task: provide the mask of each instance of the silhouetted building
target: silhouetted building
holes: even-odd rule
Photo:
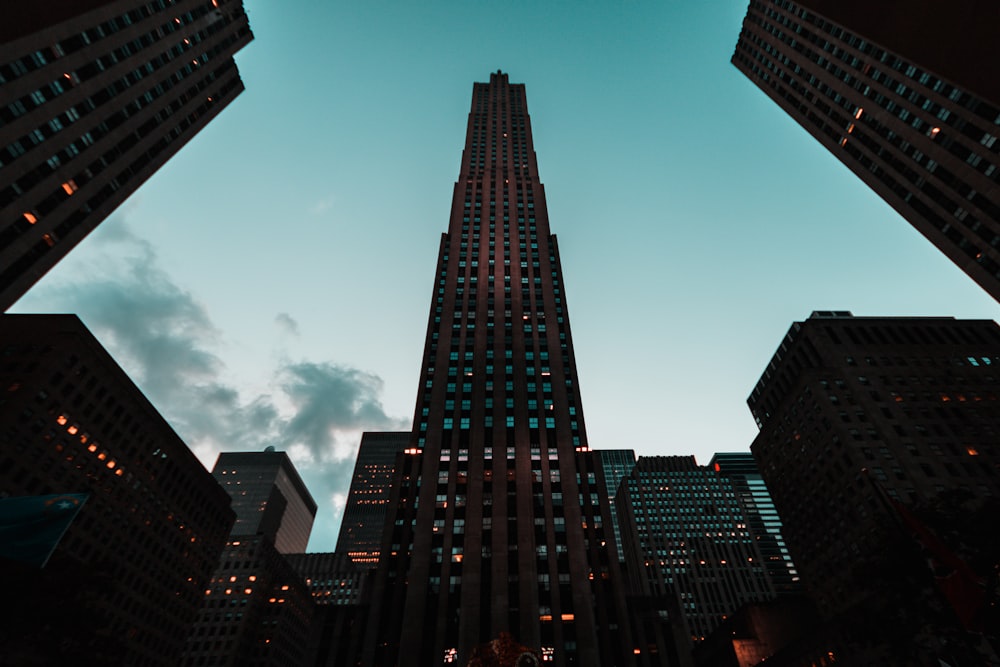
[[[1000,23],[1000,6],[992,0],[958,0],[946,4],[930,0],[886,0],[875,5],[861,0],[752,0],[731,61],[785,111],[992,296],[1000,300],[1000,186],[1000,55],[994,35]]]
[[[303,553],[306,549],[317,509],[316,504],[288,456],[269,447],[264,452],[236,452],[220,454],[213,469],[213,475],[232,498],[237,518],[231,535],[246,535],[261,534],[267,536],[281,553]]]
[[[849,312],[814,312],[807,321],[794,323],[747,401],[761,430],[751,448],[781,517],[786,542],[807,590],[827,619],[839,619],[855,646],[869,646],[863,659],[890,664],[937,664],[936,658],[963,663],[958,653],[970,642],[964,628],[983,631],[995,621],[983,596],[1000,546],[992,529],[1000,506],[1000,454],[995,446],[1000,428],[1000,328],[994,322],[945,318],[853,317]],[[893,618],[891,633],[884,626],[884,618]]]
[[[744,508],[731,480],[713,469],[697,465],[694,456],[656,456],[639,458],[631,473],[623,480],[617,499],[627,566],[632,590],[664,599],[679,645],[689,649],[709,635],[729,615],[745,603],[772,599],[775,593]]]
[[[240,0],[53,0],[39,3],[4,0],[0,14],[0,78],[5,98],[0,110],[0,310],[7,309],[244,89],[232,56],[253,38]]]
[[[716,453],[708,464],[709,468],[729,479],[743,507],[747,525],[759,549],[766,570],[777,595],[801,595],[802,591],[800,580],[783,538],[781,519],[751,452],[740,453]]]
[[[360,648],[369,609],[365,593],[370,586],[374,571],[367,563],[356,563],[349,554],[325,553],[293,554],[285,557],[303,580],[311,593],[316,607],[304,665],[313,665],[317,667],[335,667],[339,665],[354,665],[359,658]]]
[[[0,413],[2,456],[0,463],[0,493],[3,497],[77,493],[90,494],[43,570],[3,562],[5,606],[9,611],[4,624],[3,657],[12,664],[114,664],[175,665],[234,519],[227,497],[205,468],[75,315],[3,315],[0,319]]]
[[[300,560],[308,542],[317,507],[287,454],[268,447],[265,451],[220,453],[212,473],[232,498],[237,519],[210,585],[204,592],[203,605],[184,651],[184,665],[238,665],[277,666],[300,664],[307,658],[314,619],[314,603],[311,589],[284,555],[289,553]]]
[[[336,553],[349,555],[354,562],[374,567],[378,560],[390,495],[389,491],[397,457],[409,444],[411,432],[364,432],[362,437],[338,539]]]
[[[505,632],[555,665],[647,664],[658,659],[630,637],[600,462],[588,450],[557,244],[549,229],[543,185],[539,181],[523,84],[509,84],[507,75],[497,71],[487,83],[475,83],[460,176],[455,188],[448,232],[441,239],[412,435],[395,479],[374,592],[365,659],[367,665],[424,665],[468,662],[474,647],[488,644]]]
[[[230,537],[212,581],[203,592],[203,606],[184,647],[183,659],[180,664],[187,666],[280,667],[303,664],[307,656],[315,609],[309,590],[283,555],[277,551],[268,537],[259,534]]]

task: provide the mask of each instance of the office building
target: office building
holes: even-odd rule
[[[90,494],[43,569],[4,561],[6,609],[4,656],[12,664],[86,664],[175,665],[234,520],[228,497],[184,443],[75,315],[3,315],[0,319],[0,425],[0,496],[37,496],[84,493]]]
[[[624,562],[624,552],[622,544],[622,539],[615,499],[620,483],[633,469],[636,459],[634,450],[595,450],[595,454],[599,457],[606,482],[606,489],[611,507],[614,535],[618,551],[619,561]]]
[[[286,559],[307,586],[316,606],[304,664],[319,667],[357,664],[365,622],[369,609],[365,593],[370,585],[374,572],[368,563],[358,563],[347,553],[328,552],[324,553],[290,554]]]
[[[4,94],[0,114],[0,311],[8,308],[244,89],[232,56],[253,38],[240,0],[54,0],[50,2],[5,2],[0,27],[0,81]]]
[[[212,579],[202,592],[203,605],[184,645],[183,658],[179,664],[189,667],[227,666],[280,667],[303,664],[307,656],[315,611],[311,593],[298,574],[264,534],[231,536]]]
[[[221,453],[211,473],[232,498],[232,505],[237,517],[231,535],[250,535],[259,534],[267,536],[279,552],[288,554],[305,552],[316,513],[317,506],[287,454],[268,447],[265,451]]]
[[[782,536],[781,521],[769,492],[752,454],[748,452],[734,453],[716,453],[708,464],[710,469],[728,478],[744,510],[747,526],[757,545],[776,595],[781,596],[800,596],[802,591],[799,577]]]
[[[378,560],[390,495],[389,491],[397,458],[407,446],[410,438],[410,432],[363,432],[335,552],[349,555],[354,562],[374,567]]]
[[[441,238],[411,439],[394,480],[382,556],[374,586],[364,665],[466,664],[474,650],[510,633],[513,643],[528,647],[553,665],[650,664],[658,658],[644,645],[634,645],[628,624],[600,462],[589,452],[556,238],[550,233],[544,189],[539,179],[523,84],[510,84],[506,73],[496,72],[487,83],[474,83],[465,145],[447,233]]]
[[[995,322],[946,318],[854,317],[848,312],[824,311],[792,325],[747,402],[761,430],[751,448],[782,521],[784,538],[806,589],[826,619],[839,619],[847,634],[872,645],[899,640],[864,659],[895,660],[897,664],[923,664],[918,660],[936,656],[950,663],[941,641],[963,646],[966,629],[980,628],[983,617],[982,583],[992,571],[993,531],[983,531],[1000,509],[1000,454],[995,446],[1000,428],[1000,329]],[[875,619],[891,611],[894,632],[888,633]],[[935,563],[937,582],[928,563]]]
[[[664,599],[679,645],[690,649],[711,634],[720,623],[745,603],[773,599],[775,591],[753,533],[744,507],[731,480],[710,467],[699,466],[693,456],[640,457],[632,471],[622,482],[617,500],[631,590]]]
[[[307,657],[314,619],[314,602],[312,592],[300,574],[286,558],[286,554],[302,556],[309,539],[317,507],[287,454],[268,446],[265,451],[221,453],[211,473],[231,498],[236,520],[209,586],[203,592],[203,603],[192,631],[185,644],[182,664],[191,666],[212,665],[279,665],[302,664]]]
[[[734,65],[950,259],[995,298],[1000,299],[1000,89],[1000,57],[994,36],[1000,21],[1000,6],[990,0],[958,0],[945,4],[928,0],[888,0],[875,6],[861,0],[751,0],[732,61]]]

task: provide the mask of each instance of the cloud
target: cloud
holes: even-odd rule
[[[384,386],[379,376],[332,361],[289,360],[285,354],[271,367],[261,369],[272,392],[252,395],[227,381],[225,364],[215,351],[226,343],[203,304],[189,291],[180,287],[162,270],[153,246],[133,234],[125,225],[117,221],[101,238],[100,251],[114,257],[101,263],[110,271],[100,276],[76,271],[72,282],[48,283],[23,304],[42,303],[46,311],[75,311],[207,467],[212,465],[219,451],[256,451],[270,445],[289,453],[313,496],[323,502],[346,495],[361,434],[365,430],[406,429],[406,421],[387,415],[379,398]],[[316,530],[332,531],[344,508],[320,504]],[[285,312],[274,318],[279,327],[297,336],[299,324]],[[333,549],[333,535],[317,536],[324,548]]]
[[[285,333],[298,337],[300,333],[299,325],[298,322],[287,313],[282,312],[277,314],[274,320],[277,326]]]

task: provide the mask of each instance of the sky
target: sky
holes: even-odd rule
[[[440,236],[446,231],[474,84],[500,69],[525,86],[539,168],[560,253],[590,447],[634,450],[640,455],[694,455],[704,465],[716,451],[747,451],[757,431],[745,401],[788,328],[815,310],[851,310],[857,315],[921,315],[997,319],[999,306],[730,64],[747,0],[558,0],[300,1],[243,0],[256,38],[236,58],[247,90],[10,310],[78,314],[209,469],[220,451],[259,450],[270,444],[289,453],[319,506],[309,551],[333,551],[361,431],[408,429],[412,419]]]

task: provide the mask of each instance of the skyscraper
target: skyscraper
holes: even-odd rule
[[[556,238],[550,233],[543,187],[539,179],[523,84],[513,84],[498,70],[487,83],[474,83],[466,140],[447,233],[441,239],[411,439],[396,477],[373,600],[365,664],[432,665],[466,662],[475,648],[506,632],[556,665],[649,664],[646,646],[633,646],[626,621],[606,491],[598,477],[600,464],[588,449]]]
[[[618,515],[616,508],[615,498],[621,482],[633,469],[636,462],[635,450],[603,450],[594,450],[602,465],[607,491],[611,506],[614,532],[618,550],[619,561],[625,561]]]
[[[306,549],[317,509],[316,504],[287,454],[268,447],[264,452],[233,452],[220,454],[212,471],[215,478],[232,498],[232,506],[237,516],[231,535],[265,535],[281,553],[303,553]]]
[[[395,468],[396,458],[409,444],[410,432],[363,432],[335,552],[348,556],[356,563],[372,567],[378,562],[384,523],[389,506],[390,495],[389,490]]]
[[[253,38],[240,0],[55,0],[43,3],[4,2],[0,24],[0,76],[4,102],[0,109],[0,311],[8,308],[244,89],[232,56]]]
[[[729,479],[744,509],[747,526],[756,543],[776,594],[780,596],[801,594],[800,579],[783,538],[781,519],[751,452],[730,453],[715,453],[707,467]]]
[[[1000,23],[1000,5],[990,0],[960,0],[953,2],[890,0],[875,5],[859,0],[751,0],[732,63],[968,275],[995,298],[1000,299],[1000,95],[1000,55],[994,35]]]
[[[666,600],[679,645],[691,649],[695,643],[702,641],[728,616],[745,603],[773,599],[775,591],[754,535],[750,530],[748,516],[731,480],[711,467],[699,466],[693,456],[640,457],[630,474],[623,480],[616,499],[624,541],[628,575],[633,589]]]
[[[941,640],[952,635],[956,646],[964,642],[964,628],[979,628],[985,606],[982,582],[991,575],[996,551],[995,526],[1000,504],[1000,454],[995,446],[1000,428],[1000,329],[995,322],[944,318],[854,317],[849,313],[826,311],[793,324],[747,401],[761,430],[751,447],[783,522],[783,534],[806,589],[826,619],[840,619],[855,642],[878,646],[895,638],[901,644],[882,648],[881,664],[924,664],[919,660],[936,655],[948,662]],[[892,634],[878,626],[886,613],[894,619]]]

